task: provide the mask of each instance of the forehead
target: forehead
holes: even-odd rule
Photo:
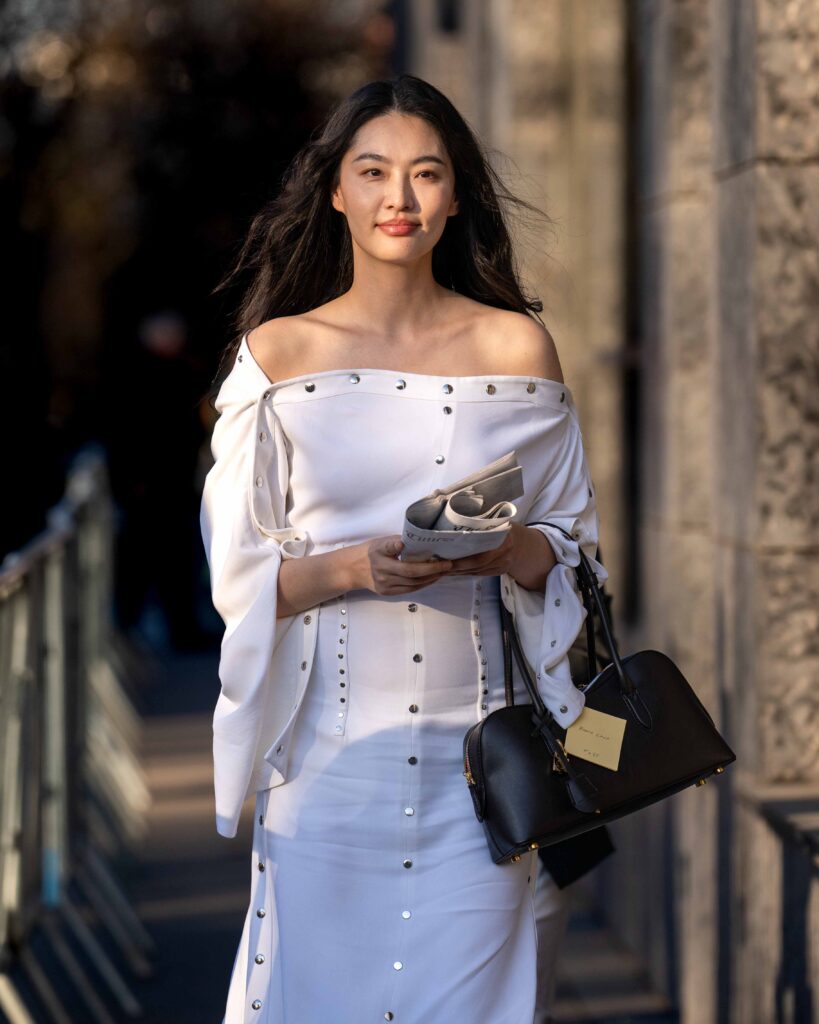
[[[412,115],[391,112],[371,119],[358,129],[345,156],[349,162],[365,152],[381,154],[387,159],[410,159],[424,155],[436,156],[448,164],[448,154],[435,128],[422,118]]]

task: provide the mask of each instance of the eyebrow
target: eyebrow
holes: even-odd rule
[[[380,154],[369,152],[359,154],[352,162],[356,162],[364,160],[372,160],[386,163],[389,162],[388,158]],[[445,162],[439,157],[433,154],[423,155],[412,160],[411,164],[415,164],[427,162],[433,162],[445,167]]]

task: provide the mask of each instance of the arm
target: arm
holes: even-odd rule
[[[540,530],[522,527],[513,563],[509,573],[516,583],[528,590],[542,593],[546,586],[549,573],[557,562],[555,551],[544,534]]]
[[[326,552],[283,562],[278,573],[277,618],[304,610],[348,590],[367,589],[379,594],[391,595],[410,592],[434,582],[450,571],[453,562],[446,560],[432,560],[417,562],[401,562],[397,557],[403,545],[401,535],[388,535]]]

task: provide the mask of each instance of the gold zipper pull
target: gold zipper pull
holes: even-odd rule
[[[462,773],[466,779],[468,784],[471,786],[475,784],[471,771],[468,769]]]

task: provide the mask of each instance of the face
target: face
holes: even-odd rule
[[[390,262],[410,262],[431,250],[442,235],[448,217],[458,213],[458,201],[454,194],[454,173],[450,159],[434,128],[419,117],[392,112],[372,119],[359,129],[341,163],[339,184],[332,196],[333,207],[345,215],[354,243],[374,257]],[[403,226],[387,223],[394,220],[411,222]]]

